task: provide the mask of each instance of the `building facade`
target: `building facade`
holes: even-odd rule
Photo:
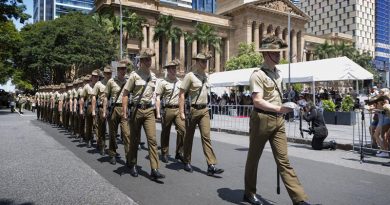
[[[164,2],[169,3],[174,5],[183,7],[188,8],[192,8],[192,0],[160,0],[160,2]]]
[[[216,0],[192,0],[192,8],[196,10],[211,13],[215,13],[216,11]]]
[[[33,5],[34,9],[33,10],[33,16],[34,22],[52,20],[63,15],[73,11],[79,11],[84,13],[88,13],[93,9],[94,5],[94,0],[34,0]]]
[[[205,46],[214,54],[214,58],[210,62],[210,72],[217,72],[224,71],[224,66],[227,60],[238,54],[238,47],[241,42],[248,43],[254,43],[257,50],[260,46],[261,40],[265,35],[276,35],[287,41],[288,37],[288,11],[291,11],[291,24],[293,29],[291,31],[291,51],[293,56],[297,56],[292,60],[295,62],[302,60],[304,42],[303,38],[305,31],[304,25],[309,21],[309,17],[292,3],[290,0],[226,0],[217,1],[217,9],[214,13],[210,13],[179,7],[159,1],[151,0],[122,0],[122,6],[136,12],[147,19],[147,23],[144,24],[143,31],[144,37],[141,42],[136,40],[128,42],[127,47],[127,53],[137,53],[141,47],[147,47],[155,50],[156,55],[152,60],[152,66],[157,74],[161,73],[163,64],[168,61],[175,58],[179,59],[182,63],[180,66],[180,73],[183,74],[190,70],[194,62],[191,58]],[[153,41],[154,31],[156,24],[156,20],[160,14],[171,15],[174,17],[174,26],[180,27],[183,32],[194,33],[196,23],[203,23],[209,24],[215,27],[217,35],[221,38],[222,44],[219,52],[210,45],[201,45],[196,40],[190,43],[186,43],[184,36],[181,36],[179,41],[175,43],[170,40],[167,42]],[[97,11],[109,7],[113,9],[119,16],[119,0],[96,0],[95,5]],[[283,57],[287,58],[289,52],[283,52]]]
[[[355,48],[362,52],[369,52],[373,57],[375,53],[375,0],[301,0],[301,9],[313,19],[306,26],[306,33],[320,36],[335,33],[350,34],[353,38]]]
[[[376,0],[376,17],[375,26],[376,24],[375,31],[376,31],[375,36],[376,36],[375,43],[375,66],[380,70],[384,70],[388,71],[390,62],[390,0]]]

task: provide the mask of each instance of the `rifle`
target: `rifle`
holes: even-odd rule
[[[185,121],[186,127],[189,127],[190,125],[191,117],[192,119],[191,112],[191,96],[187,94],[188,97],[186,98],[185,103],[185,114],[186,116]]]
[[[113,113],[116,106],[116,103],[120,95],[120,94],[122,91],[124,87],[124,85],[127,83],[124,83],[121,87],[120,91],[118,92],[116,97],[114,101],[109,104],[114,104],[114,106],[109,106],[110,109],[108,114],[107,118],[110,119],[112,114]],[[110,97],[111,99],[111,95],[110,93],[109,99],[111,100]]]

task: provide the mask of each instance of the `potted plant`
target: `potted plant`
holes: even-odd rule
[[[336,124],[336,117],[335,112],[336,107],[335,103],[331,100],[322,100],[323,109],[324,109],[323,113],[324,119],[326,124]]]
[[[356,116],[354,112],[353,111],[354,106],[354,102],[353,98],[349,95],[346,95],[343,99],[341,103],[341,112],[336,112],[336,124],[343,125],[351,125],[355,123],[356,121]]]

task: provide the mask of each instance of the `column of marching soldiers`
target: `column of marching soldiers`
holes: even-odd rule
[[[167,76],[159,81],[157,88],[156,86],[157,78],[151,70],[151,57],[155,55],[151,49],[142,49],[138,55],[139,63],[139,69],[127,75],[127,68],[132,64],[128,59],[121,60],[117,66],[117,76],[112,78],[113,68],[107,64],[102,71],[97,69],[90,74],[79,78],[70,83],[63,83],[59,85],[41,86],[36,94],[37,104],[37,119],[62,127],[74,137],[79,139],[79,143],[85,143],[88,148],[92,146],[94,132],[96,137],[96,147],[101,155],[109,155],[111,164],[115,164],[118,157],[117,135],[118,127],[120,126],[122,140],[124,144],[126,163],[130,170],[130,174],[134,177],[138,177],[137,156],[141,135],[141,128],[144,128],[147,140],[152,179],[166,178],[159,171],[159,159],[156,136],[156,118],[161,120],[162,131],[161,136],[161,162],[168,163],[170,127],[174,123],[177,133],[175,159],[183,163],[185,171],[192,172],[191,155],[194,134],[197,124],[200,128],[203,151],[208,165],[207,175],[221,174],[224,170],[216,167],[217,161],[210,141],[210,119],[207,104],[207,95],[210,87],[206,73],[207,61],[211,56],[200,52],[195,58],[194,71],[187,73],[182,82],[176,75],[176,69],[180,63],[178,60],[171,61],[164,66],[167,71]],[[106,144],[106,122],[108,126],[108,148]]]

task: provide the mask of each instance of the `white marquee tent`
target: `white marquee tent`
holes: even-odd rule
[[[340,81],[343,80],[366,80],[373,79],[373,75],[362,67],[346,57],[339,57],[328,59],[296,63],[290,63],[290,75],[291,83],[306,82]],[[230,71],[214,73],[210,75],[210,82],[213,87],[230,87],[242,85],[249,85],[249,78],[253,71],[259,68],[248,68],[250,69],[245,69]],[[280,71],[284,81],[286,84],[289,80],[288,64],[277,65],[277,67]]]

